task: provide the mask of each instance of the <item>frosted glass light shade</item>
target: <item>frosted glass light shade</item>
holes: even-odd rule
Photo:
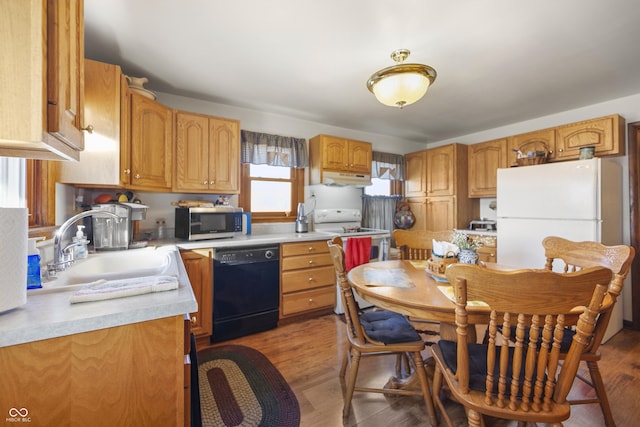
[[[373,86],[373,92],[380,103],[389,106],[399,106],[401,107],[415,103],[425,95],[431,83],[429,79],[422,74],[413,72],[408,73],[394,74],[380,80]]]
[[[388,106],[396,106],[402,108],[406,105],[413,104],[424,96],[430,86],[435,80],[437,75],[436,71],[432,67],[421,64],[406,64],[402,62],[409,56],[410,51],[406,49],[399,49],[391,53],[391,58],[398,63],[397,65],[385,68],[375,73],[368,79],[367,84],[368,89],[372,92],[381,103]]]

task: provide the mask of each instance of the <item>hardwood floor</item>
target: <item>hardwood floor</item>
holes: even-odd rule
[[[345,350],[345,325],[337,315],[331,314],[320,317],[282,326],[273,330],[225,342],[219,344],[239,344],[255,348],[267,356],[283,375],[294,391],[301,406],[301,427],[354,426],[378,427],[429,426],[425,407],[419,397],[401,397],[367,393],[354,393],[350,417],[343,421],[342,414],[342,386],[339,377],[340,364]],[[640,405],[637,400],[640,395],[640,331],[625,329],[601,347],[602,359],[599,364],[617,425],[621,427],[640,425]],[[381,384],[387,381],[394,369],[395,358],[387,356],[363,357],[358,378],[359,384]],[[573,405],[571,418],[563,424],[567,427],[602,426],[604,422],[598,405]],[[453,415],[457,426],[467,426],[466,418],[460,405],[450,401],[448,413]],[[576,396],[591,390],[577,380],[570,396]],[[516,422],[507,422],[503,420],[487,420],[487,426],[515,426]],[[580,373],[586,374],[586,365],[582,362]]]

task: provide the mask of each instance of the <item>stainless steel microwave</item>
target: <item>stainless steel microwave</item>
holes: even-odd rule
[[[188,240],[196,240],[222,238],[232,237],[242,232],[242,208],[218,207],[211,208],[195,207],[179,207],[175,209],[175,237]]]

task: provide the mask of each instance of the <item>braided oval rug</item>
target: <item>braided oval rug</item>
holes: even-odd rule
[[[228,427],[234,426],[251,427],[259,426],[268,427],[297,427],[300,423],[300,413],[299,404],[295,395],[281,374],[265,356],[257,350],[242,345],[223,345],[198,351],[198,369],[202,422],[203,426]]]

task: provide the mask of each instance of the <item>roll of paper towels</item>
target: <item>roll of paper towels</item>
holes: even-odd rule
[[[28,219],[27,208],[0,208],[0,312],[15,308],[25,304],[27,300],[26,285],[27,267]]]

